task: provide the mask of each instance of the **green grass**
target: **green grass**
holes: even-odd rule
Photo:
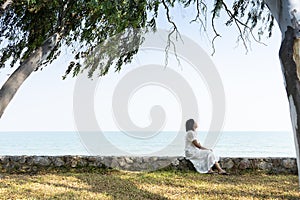
[[[242,174],[229,176],[201,174],[194,172],[164,171],[150,172],[130,172],[111,170],[92,170],[94,171],[82,172],[75,171],[71,172],[57,171],[43,172],[35,175],[21,174],[2,174],[3,178],[0,178],[0,199],[203,199],[205,200],[214,199],[222,200],[229,199],[300,199],[300,195],[298,185],[298,177],[294,175],[268,175],[263,173],[253,172],[249,172]]]

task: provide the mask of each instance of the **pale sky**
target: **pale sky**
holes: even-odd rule
[[[247,54],[241,44],[236,48],[236,30],[227,28],[220,23],[217,28],[222,35],[215,43],[217,51],[214,56],[210,56],[222,79],[226,98],[226,118],[223,131],[292,131],[291,126],[288,103],[283,81],[278,54],[281,38],[277,25],[274,29],[272,38],[264,41],[267,46],[252,41],[252,48]],[[73,114],[73,94],[75,79],[70,77],[66,80],[62,80],[69,58],[69,53],[66,49],[60,58],[51,65],[31,75],[22,86],[6,110],[0,121],[0,131],[76,131]],[[176,130],[180,115],[180,109],[176,104],[176,98],[163,89],[156,86],[146,88],[142,91],[138,91],[132,98],[128,109],[132,120],[136,125],[145,126],[149,121],[148,116],[150,108],[155,104],[159,104],[166,108],[167,118],[166,130]],[[131,67],[124,68],[119,74],[112,71],[104,78],[95,95],[95,111],[98,122],[103,130],[119,130],[112,117],[111,106],[111,93],[122,76],[140,64],[148,64],[151,60],[150,54],[141,52]],[[211,104],[205,84],[201,78],[193,78],[192,71],[190,75],[188,66],[181,71],[185,79],[192,79],[192,85],[202,91],[201,96],[196,91],[196,95],[199,100],[199,117],[200,130],[207,131],[211,118]],[[192,18],[192,14],[177,7],[175,18],[178,23],[179,31],[196,42],[210,55],[212,51],[211,46],[204,34],[200,34],[196,24],[191,25],[184,22]],[[0,85],[4,82],[11,70],[5,69],[0,72]],[[164,29],[168,26],[162,15],[159,20],[159,27]],[[179,66],[174,66],[177,71]]]

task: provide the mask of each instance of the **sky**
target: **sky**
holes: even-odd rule
[[[215,41],[216,53],[211,57],[212,48],[209,40],[204,33],[199,31],[199,25],[186,23],[193,17],[193,12],[177,7],[173,12],[173,19],[177,22],[180,33],[193,40],[203,49],[214,64],[222,80],[225,93],[226,110],[223,131],[292,131],[288,104],[278,55],[281,39],[280,32],[276,25],[273,31],[273,37],[263,40],[267,46],[251,41],[251,49],[248,53],[241,44],[236,43],[237,33],[236,29],[226,27],[221,19],[217,24],[218,30],[223,36]],[[74,86],[77,78],[68,78],[62,81],[62,77],[70,59],[70,50],[64,49],[61,56],[52,64],[41,71],[34,72],[24,83],[5,111],[0,121],[0,131],[76,131],[77,129],[74,119]],[[167,121],[164,130],[177,130],[180,122],[180,113],[182,108],[178,103],[175,95],[158,85],[150,85],[132,94],[128,109],[131,120],[138,126],[146,126],[152,121],[149,117],[150,110],[153,105],[160,105],[165,109]],[[164,56],[161,52],[145,51],[139,53],[132,64],[123,68],[120,73],[114,73],[112,69],[109,74],[102,78],[96,89],[94,111],[98,122],[103,130],[120,130],[112,113],[112,95],[118,83],[126,74],[142,65],[153,64],[164,65]],[[209,91],[203,77],[197,77],[187,62],[182,61],[182,68],[177,65],[172,55],[169,67],[182,74],[183,78],[189,82],[195,91],[199,108],[199,129],[205,131],[209,129],[212,115],[212,106]],[[13,73],[11,69],[0,70],[0,85],[8,78],[7,74]],[[165,16],[160,13],[158,28],[168,29],[169,25],[165,20]],[[211,28],[208,33],[212,39]],[[82,110],[87,105],[82,104]]]

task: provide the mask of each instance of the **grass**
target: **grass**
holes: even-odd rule
[[[256,172],[247,172],[243,174],[229,176],[201,174],[194,172],[164,171],[148,172],[130,172],[111,170],[99,170],[85,172],[75,171],[71,172],[57,171],[41,172],[35,175],[21,174],[2,174],[2,178],[0,178],[0,199],[101,199],[203,199],[205,200],[214,199],[222,200],[229,199],[300,199],[300,194],[298,186],[298,177],[294,175],[272,175]]]

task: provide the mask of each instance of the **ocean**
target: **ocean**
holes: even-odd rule
[[[293,135],[291,132],[283,131],[266,131],[262,132],[248,131],[223,131],[216,145],[213,149],[220,157],[296,157]],[[89,146],[82,139],[81,135],[76,132],[0,132],[0,155],[91,155],[92,152],[85,146]],[[173,143],[172,140],[178,133],[174,132],[166,132],[151,138],[137,138],[131,137],[121,132],[104,132],[103,134],[107,140],[105,143],[101,143],[101,149],[105,150],[113,146],[121,151],[109,153],[106,151],[98,152],[97,155],[109,156],[112,155],[130,155],[137,156],[141,155],[172,156],[183,156],[184,140]],[[200,142],[205,140],[206,132],[198,132],[198,137]],[[167,151],[163,155],[160,150],[168,147]]]

